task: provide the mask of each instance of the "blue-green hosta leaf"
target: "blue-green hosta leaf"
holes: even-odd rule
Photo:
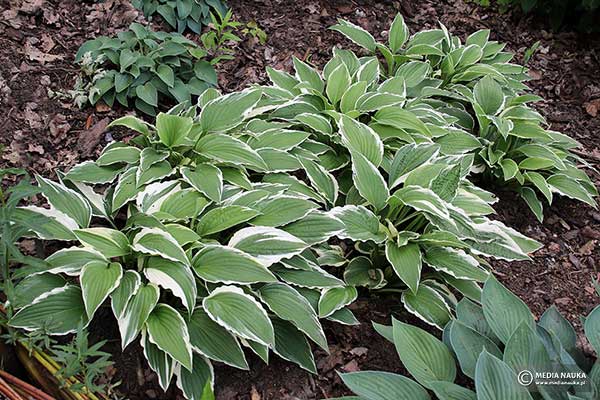
[[[493,332],[484,315],[482,307],[467,298],[463,298],[457,303],[456,310],[457,320],[476,331],[482,335],[492,340],[495,344],[499,345],[500,341]]]
[[[101,253],[91,248],[69,247],[58,251],[47,257],[45,260],[50,266],[50,268],[42,272],[57,274],[64,273],[68,275],[79,275],[80,272],[84,265],[92,261],[99,261],[107,263],[110,261]]]
[[[180,170],[183,179],[191,186],[208,197],[208,198],[217,203],[220,203],[223,190],[223,177],[220,169],[210,164],[199,164],[193,169],[184,166]]]
[[[508,341],[510,337],[523,321],[531,327],[535,326],[534,325],[533,315],[525,303],[501,284],[491,275],[485,283],[482,294],[482,298],[483,312],[490,327],[497,337],[504,343]]]
[[[209,245],[202,248],[193,258],[192,263],[194,270],[199,277],[209,282],[231,284],[231,283],[248,284],[260,282],[273,282],[277,281],[276,277],[254,257],[242,251],[232,247],[217,245]]]
[[[243,251],[253,256],[265,266],[269,266],[285,258],[289,258],[302,252],[307,247],[306,243],[294,236],[280,229],[269,227],[258,226],[256,227],[248,227],[236,232],[231,238],[228,245]]]
[[[307,270],[303,270],[287,268],[276,265],[270,268],[280,279],[292,285],[303,288],[320,288],[340,287],[344,286],[344,282],[318,267],[314,266]]]
[[[148,82],[143,85],[140,85],[135,88],[135,91],[138,98],[142,100],[146,103],[151,106],[158,107],[158,93],[156,87],[150,82]]]
[[[383,143],[379,137],[370,127],[344,115],[342,115],[339,122],[339,129],[342,139],[342,144],[348,148],[353,153],[360,153],[376,167],[380,166],[383,158]]]
[[[168,305],[160,303],[156,306],[149,315],[145,323],[148,334],[149,341],[156,345],[158,348],[180,363],[188,370],[192,371],[192,348],[190,343],[187,324],[183,318],[175,309]]]
[[[81,182],[95,184],[100,184],[111,183],[119,174],[124,169],[120,166],[100,166],[96,163],[92,161],[86,161],[72,167],[64,178],[74,182]]]
[[[190,340],[193,350],[211,359],[228,364],[237,368],[247,370],[248,364],[240,345],[235,336],[226,329],[212,320],[201,307],[195,309],[193,314],[187,321]]]
[[[194,276],[190,267],[186,265],[159,257],[150,257],[147,261],[146,266],[143,271],[148,281],[172,292],[174,296],[178,297],[189,312],[191,313],[195,305],[197,290]]]
[[[425,387],[429,387],[431,382],[442,381],[453,382],[456,376],[456,367],[453,356],[448,348],[437,338],[423,330],[415,326],[392,319],[393,325],[393,334],[395,346],[401,360],[405,367],[416,380]]]
[[[173,376],[175,363],[169,355],[157,347],[156,345],[149,341],[148,335],[145,330],[142,333],[142,337],[140,341],[144,355],[150,367],[158,376],[159,384],[164,391],[167,390]]]
[[[175,370],[175,374],[177,377],[176,383],[178,388],[184,393],[186,399],[191,400],[214,400],[214,372],[211,363],[205,358],[197,354],[193,354],[193,368],[191,371],[177,366]]]
[[[587,338],[590,343],[598,353],[600,350],[600,307],[596,307],[587,317],[585,321],[584,328]]]
[[[273,319],[273,323],[275,336],[275,343],[273,348],[274,352],[284,359],[295,363],[304,369],[316,375],[316,367],[309,342],[307,340],[305,335],[289,322],[278,319]]]
[[[49,334],[58,335],[64,335],[70,333],[75,332],[82,321],[86,325],[88,321],[82,296],[81,290],[76,285],[67,285],[55,289],[35,299],[34,302],[22,308],[10,318],[8,324],[13,327],[23,329],[27,331],[42,330]]]
[[[263,303],[265,303],[272,312],[280,318],[293,324],[323,349],[328,352],[327,341],[317,315],[308,300],[293,288],[283,283],[270,283],[260,288],[258,294]]]
[[[89,225],[92,212],[89,204],[82,195],[71,189],[63,185],[44,178],[40,176],[35,176],[44,196],[53,207],[66,215],[76,221],[79,227],[85,228]]]
[[[325,170],[322,166],[311,160],[299,157],[299,161],[306,172],[309,179],[312,185],[317,191],[321,195],[331,204],[335,204],[338,194],[339,187],[335,177]]]
[[[553,367],[552,362],[543,342],[534,329],[524,321],[513,333],[506,344],[504,351],[503,361],[508,365],[516,372],[527,370],[538,372],[545,371],[551,371]],[[500,355],[495,355],[500,358]]]
[[[301,219],[284,226],[280,228],[289,233],[302,240],[309,245],[313,245],[324,242],[337,235],[343,231],[344,225],[339,219],[329,214],[317,211],[313,211]]]
[[[216,289],[208,296],[203,299],[202,306],[212,320],[243,338],[254,341],[267,346],[274,344],[274,333],[272,324],[263,307],[251,296],[245,293],[242,289],[232,286],[221,286]]]
[[[141,284],[141,278],[138,272],[131,270],[127,270],[123,272],[122,277],[119,282],[119,286],[111,293],[111,307],[116,318],[119,319],[122,315],[132,296],[136,294]]]
[[[339,374],[345,384],[355,393],[359,395],[358,399],[380,400],[430,400],[431,398],[425,389],[414,381],[404,376],[387,372],[367,371],[362,371],[343,374]]]
[[[261,202],[255,207],[261,214],[251,220],[250,224],[261,226],[269,226],[276,227],[288,224],[299,220],[305,217],[312,211],[318,208],[317,204],[298,196],[282,195],[278,195]]]
[[[452,322],[450,329],[450,341],[454,352],[458,360],[463,373],[473,379],[475,375],[475,369],[478,358],[480,354],[484,349],[497,357],[502,357],[502,353],[493,341],[468,326],[458,320]]]
[[[156,117],[156,124],[157,134],[163,144],[168,147],[171,148],[185,143],[192,128],[193,122],[192,118],[168,114],[160,113]]]
[[[196,146],[196,151],[202,155],[216,161],[229,163],[246,165],[261,170],[267,169],[267,166],[258,153],[245,143],[240,140],[228,135],[215,133],[206,135],[199,140]]]
[[[374,241],[380,243],[386,239],[386,235],[381,229],[378,217],[371,211],[364,206],[346,205],[347,206],[333,208],[330,213],[344,223],[344,230],[336,236],[342,239],[351,239],[357,241]]]
[[[486,280],[489,275],[489,273],[481,268],[478,261],[473,257],[461,250],[453,249],[449,247],[443,247],[435,246],[428,249],[425,254],[425,262],[433,268],[440,271],[450,274],[456,278],[472,280],[482,282]]]
[[[354,184],[361,196],[365,199],[378,210],[382,209],[386,206],[389,195],[389,190],[378,168],[360,153],[352,153],[352,164],[353,180]]]
[[[319,93],[323,92],[325,86],[318,72],[313,68],[304,62],[295,57],[293,57],[294,68],[296,72],[296,78],[303,83],[304,83],[310,88],[314,90]]]
[[[413,293],[417,293],[421,276],[422,262],[421,250],[419,245],[414,243],[410,243],[403,246],[399,246],[393,241],[387,241],[385,251],[386,257],[397,275],[410,289]]]
[[[478,104],[486,115],[495,115],[500,111],[504,104],[504,95],[502,91],[502,88],[493,77],[487,75],[478,81],[473,90],[473,93],[476,104]]]
[[[237,92],[222,96],[208,102],[202,109],[199,118],[201,127],[203,132],[225,132],[233,128],[238,125],[248,117],[251,111],[259,101],[262,95],[260,91],[255,90],[253,91],[247,91]]]
[[[124,349],[137,337],[145,323],[149,315],[158,302],[160,292],[158,287],[153,284],[150,284],[139,287],[136,293],[132,295],[127,304],[124,311],[118,319],[118,323],[121,339],[122,349]]]
[[[325,289],[321,294],[318,305],[319,315],[320,318],[328,317],[338,310],[339,310],[355,301],[358,295],[356,288],[352,286],[347,286],[343,287],[337,287]]]
[[[421,284],[415,294],[407,291],[403,292],[401,300],[407,311],[415,315],[427,323],[442,330],[451,317],[450,309],[442,296],[438,291],[428,286]]]
[[[226,205],[221,207],[215,208],[203,214],[198,223],[196,229],[197,233],[201,236],[205,236],[220,232],[234,226],[252,219],[260,214],[260,212],[251,208],[238,205]]]
[[[123,271],[121,264],[113,262],[109,263],[98,261],[93,261],[84,265],[81,272],[80,279],[84,303],[87,315],[90,320],[92,319],[94,314],[97,309],[119,285],[123,275]]]
[[[121,232],[113,229],[100,227],[95,227],[91,228],[79,229],[73,231],[81,243],[85,246],[93,248],[108,258],[123,256],[130,253],[128,238]]]
[[[518,383],[517,375],[512,371],[508,365],[496,357],[484,350],[479,357],[476,365],[475,380],[475,385],[478,399],[485,400],[531,400],[532,398],[526,388]]]
[[[577,346],[577,336],[575,330],[568,320],[561,315],[555,305],[550,306],[540,318],[538,324],[544,328],[549,332],[554,334],[560,341],[563,347],[570,352],[576,350]]]
[[[189,266],[190,263],[184,251],[175,239],[168,232],[155,228],[144,228],[133,238],[132,245],[132,249],[138,252],[151,255],[158,256],[174,261],[182,263]]]
[[[270,149],[274,149],[286,151],[290,150],[296,147],[306,140],[310,135],[310,133],[296,130],[278,129],[272,129],[266,131],[258,136],[252,138],[248,141],[248,145],[252,148],[256,150],[269,148]]]
[[[54,208],[47,209],[40,207],[29,205],[30,206],[17,207],[12,214],[12,220],[20,226],[28,228],[32,232],[40,239],[53,240],[60,240],[69,241],[77,239],[73,232],[79,227],[76,221]]]
[[[430,390],[433,391],[439,400],[477,400],[477,396],[473,391],[453,383],[449,382],[438,381],[436,382],[430,382]]]

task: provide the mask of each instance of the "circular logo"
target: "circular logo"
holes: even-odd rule
[[[533,381],[533,376],[532,372],[527,370],[522,370],[518,375],[518,381],[521,385],[526,386],[530,385]]]

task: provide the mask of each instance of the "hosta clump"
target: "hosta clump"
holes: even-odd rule
[[[227,13],[227,7],[224,1],[220,0],[180,0],[176,1],[170,0],[132,0],[134,7],[142,11],[145,17],[152,19],[157,14],[161,16],[173,29],[181,33],[188,29],[198,34],[202,32],[202,27],[208,25],[211,21],[211,13],[216,15],[223,16]]]
[[[540,221],[543,217],[542,198],[551,203],[555,193],[577,199],[596,207],[597,190],[586,174],[576,166],[586,163],[569,150],[579,146],[578,142],[567,136],[549,129],[546,119],[529,104],[543,99],[527,92],[528,88],[524,83],[529,78],[525,67],[511,62],[513,55],[503,50],[505,45],[489,39],[490,30],[480,30],[470,35],[464,43],[440,24],[440,28],[418,32],[411,36],[402,18],[399,14],[394,20],[388,34],[388,44],[379,43],[365,30],[344,20],[332,27],[375,55],[381,55],[385,61],[381,66],[376,58],[362,58],[360,63],[347,51],[339,52],[347,68],[333,72],[340,61],[332,63],[325,71],[325,78],[333,75],[341,94],[349,87],[346,72],[364,74],[379,71],[406,92],[395,92],[406,97],[394,104],[396,108],[402,108],[406,116],[393,118],[375,118],[379,134],[399,137],[407,141],[420,140],[423,135],[448,142],[462,142],[464,133],[468,133],[478,140],[470,142],[471,152],[476,155],[475,168],[498,185],[505,185],[518,191]],[[414,124],[418,120],[426,124],[429,129]],[[361,90],[353,87],[352,93]]]
[[[476,282],[483,282],[489,273],[481,256],[524,261],[540,244],[497,222],[487,218],[493,211],[494,196],[467,181],[475,157],[470,153],[480,142],[465,130],[450,126],[453,117],[436,110],[429,105],[409,98],[407,78],[400,76],[380,80],[380,65],[375,57],[359,58],[350,51],[334,50],[334,56],[321,73],[299,60],[295,60],[296,76],[274,70],[268,70],[274,85],[262,87],[265,97],[259,104],[261,113],[255,115],[267,121],[258,126],[269,129],[256,138],[252,132],[240,133],[251,147],[256,143],[267,143],[279,149],[263,153],[272,170],[285,172],[301,170],[316,191],[332,208],[330,212],[344,223],[345,229],[337,237],[357,242],[355,250],[342,255],[349,260],[344,275],[347,284],[379,289],[387,285],[386,291],[394,290],[402,293],[402,301],[408,310],[441,329],[451,317],[450,310],[456,301],[449,288],[454,288],[468,296],[477,296],[480,289]],[[285,183],[281,175],[266,174],[263,181]],[[305,140],[299,147],[291,150],[287,147],[295,136]]]
[[[405,368],[414,379],[386,372],[370,371],[341,374],[342,379],[355,394],[366,400],[410,398],[416,400],[431,399],[428,390],[441,400],[507,399],[597,399],[600,395],[600,361],[591,362],[577,346],[577,335],[571,324],[552,305],[536,323],[528,307],[519,299],[492,277],[486,281],[479,304],[463,297],[457,306],[457,317],[445,326],[442,340],[419,328],[393,319],[393,326],[374,324],[376,330],[394,344]],[[587,339],[596,352],[600,352],[600,305],[585,318],[584,328]],[[465,387],[455,383],[459,371],[474,382]]]
[[[290,177],[290,183],[265,183],[255,179],[273,171],[263,156],[274,151],[255,142],[252,147],[228,133],[238,127],[252,125],[251,112],[262,96],[257,90],[221,96],[210,90],[200,100],[201,112],[174,110],[172,114],[158,114],[154,126],[128,115],[112,123],[130,128],[142,134],[128,144],[118,142],[109,144],[96,161],[87,161],[60,175],[58,182],[37,176],[39,188],[50,204],[50,209],[31,206],[19,208],[18,217],[23,220],[42,214],[44,221],[29,228],[40,238],[73,242],[47,257],[45,267],[23,268],[17,289],[24,295],[9,323],[14,327],[57,334],[73,333],[80,321],[87,323],[108,301],[118,322],[123,350],[133,341],[139,341],[151,368],[157,373],[164,389],[176,374],[177,384],[188,398],[200,398],[212,389],[212,360],[245,369],[249,368],[241,347],[248,347],[267,362],[270,350],[312,372],[316,370],[308,339],[329,351],[319,317],[347,324],[358,323],[346,306],[356,295],[356,290],[321,268],[336,260],[319,246],[344,228],[336,217],[322,211],[318,201],[311,199],[311,188]]]
[[[204,60],[207,55],[206,50],[179,34],[174,33],[156,32],[134,22],[128,31],[121,32],[115,37],[102,36],[84,43],[80,48],[75,58],[76,62],[81,64],[90,80],[87,84],[80,82],[78,104],[84,104],[88,101],[92,105],[102,101],[112,108],[115,101],[127,108],[133,103],[138,110],[154,116],[160,104],[191,102],[192,97],[200,95],[208,88],[216,85],[217,81],[216,73],[210,62]]]

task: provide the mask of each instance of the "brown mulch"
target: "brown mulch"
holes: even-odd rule
[[[382,39],[397,11],[401,11],[413,31],[434,28],[440,20],[454,33],[463,37],[477,29],[490,28],[492,38],[505,42],[520,63],[525,49],[539,40],[542,46],[531,62],[532,90],[546,99],[539,107],[553,127],[581,141],[583,154],[595,165],[600,157],[600,38],[569,33],[553,33],[540,21],[514,13],[503,14],[462,1],[406,1],[229,0],[240,21],[256,20],[269,36],[266,46],[249,37],[239,45],[236,59],[218,67],[222,91],[238,90],[252,83],[266,83],[265,66],[291,70],[292,54],[322,67],[329,58],[332,46],[349,44],[340,35],[327,29],[338,18],[350,19]],[[100,129],[106,118],[111,119],[132,111],[85,108],[81,110],[68,101],[49,97],[50,92],[66,92],[72,88],[77,71],[72,58],[84,40],[100,35],[110,35],[126,28],[132,20],[144,20],[125,0],[107,0],[101,3],[85,3],[78,0],[0,0],[0,142],[0,167],[18,166],[46,176],[50,176],[96,154],[116,134]],[[496,207],[500,219],[546,245],[527,262],[513,263],[493,262],[497,275],[530,306],[538,317],[552,303],[580,329],[579,317],[588,313],[599,301],[592,284],[592,277],[599,277],[600,213],[587,205],[560,198],[547,211],[544,225],[538,223],[523,203],[511,194],[499,193],[501,200]],[[344,327],[327,323],[326,332],[331,344],[331,354],[315,353],[320,376],[313,376],[273,355],[270,366],[264,366],[258,358],[250,357],[251,371],[245,372],[222,366],[216,367],[218,399],[311,399],[332,397],[347,394],[335,372],[373,369],[402,371],[393,347],[373,331],[369,321],[386,322],[390,311],[402,312],[396,298],[360,300],[353,308],[363,324],[359,327]],[[116,356],[117,377],[123,379],[122,390],[131,399],[174,399],[176,390],[163,395],[150,374],[145,370],[138,350],[132,348]],[[598,186],[599,174],[591,174]],[[118,353],[118,342],[113,349]]]

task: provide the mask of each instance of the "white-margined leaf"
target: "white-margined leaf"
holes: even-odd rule
[[[309,372],[316,374],[316,367],[310,345],[307,340],[305,335],[294,325],[286,321],[278,319],[273,319],[273,324],[275,336],[275,343],[273,348],[274,352],[284,359],[295,363]]]
[[[74,182],[81,182],[93,184],[104,184],[112,182],[124,168],[120,166],[99,166],[96,162],[90,161],[86,161],[72,167],[64,178]]]
[[[136,293],[131,297],[122,314],[118,319],[118,323],[121,339],[122,349],[124,349],[137,337],[145,323],[149,315],[158,302],[160,292],[158,287],[153,284],[147,284],[139,287]]]
[[[47,209],[40,207],[30,205],[28,206],[18,207],[13,211],[11,216],[12,220],[20,226],[28,228],[32,232],[40,239],[69,241],[77,239],[73,232],[78,226],[77,222],[58,210],[53,208]]]
[[[413,293],[417,293],[421,276],[422,262],[421,250],[419,245],[415,243],[409,243],[399,247],[395,241],[387,241],[385,252],[387,260],[389,261],[394,271],[398,276],[409,288]]]
[[[144,355],[151,369],[157,374],[158,378],[159,384],[164,391],[167,390],[172,378],[174,371],[174,361],[169,355],[157,347],[156,345],[149,341],[148,335],[145,330],[142,333],[142,338],[140,342],[142,346]]]
[[[405,291],[402,296],[402,303],[409,312],[415,315],[427,323],[436,327],[441,330],[450,319],[451,315],[449,307],[438,291],[426,285],[421,284],[418,289],[417,293],[407,292]]]
[[[192,118],[188,117],[162,113],[159,113],[156,117],[156,126],[157,134],[161,142],[167,147],[172,148],[185,143],[192,128],[193,122]]]
[[[141,284],[141,278],[138,272],[131,270],[127,270],[123,272],[122,277],[119,282],[119,286],[111,293],[111,307],[116,318],[119,319],[122,315],[132,296],[136,294]]]
[[[389,178],[388,182],[391,189],[403,182],[408,174],[416,168],[426,163],[434,157],[436,156],[439,151],[439,146],[435,144],[423,143],[419,144],[407,144],[400,148],[396,153],[389,172]]]
[[[360,153],[376,167],[379,167],[383,158],[383,143],[377,134],[371,128],[348,116],[342,115],[339,122],[339,127],[342,138],[342,143],[349,149],[351,153]]]
[[[178,388],[184,393],[186,399],[191,400],[205,400],[214,399],[214,372],[212,366],[208,360],[197,354],[193,354],[193,369],[190,371],[177,365],[174,372],[177,377],[176,383]]]
[[[319,316],[321,318],[329,317],[330,315],[355,301],[358,295],[356,288],[352,286],[347,286],[343,287],[339,287],[329,288],[322,291],[318,304]]]
[[[381,174],[375,165],[374,165],[361,154],[359,153],[352,153],[352,162],[353,182],[360,195],[378,210],[382,209],[386,206],[389,195],[389,190]]]
[[[245,143],[240,140],[228,135],[215,133],[204,136],[198,142],[196,146],[196,151],[206,157],[219,162],[225,162],[235,164],[240,164],[261,170],[266,170],[268,167],[258,153]]]
[[[277,281],[276,277],[258,260],[254,257],[242,251],[232,247],[217,245],[209,245],[202,248],[193,258],[192,263],[194,270],[199,277],[209,282],[231,284],[231,283],[248,284],[263,282],[273,282]]]
[[[251,208],[238,205],[227,205],[212,209],[202,215],[197,225],[196,230],[200,236],[205,236],[220,232],[234,226],[252,219],[260,214],[260,212]]]
[[[94,227],[92,228],[78,229],[73,232],[84,246],[90,247],[101,253],[108,258],[123,256],[130,253],[129,242],[128,238],[121,232],[113,229],[100,227]]]
[[[173,261],[180,262],[189,266],[190,263],[184,251],[179,244],[168,232],[155,228],[144,228],[133,238],[132,245],[132,249],[135,251],[150,255],[159,256]]]
[[[98,261],[108,263],[108,259],[101,253],[91,248],[71,247],[57,251],[44,260],[50,265],[49,269],[42,271],[56,274],[63,273],[70,275],[79,275],[80,272],[84,265],[92,261]]]
[[[267,267],[283,259],[288,258],[301,253],[307,247],[306,243],[294,236],[280,229],[269,227],[257,226],[242,229],[236,232],[231,238],[229,242],[229,246],[239,249],[253,256],[260,262]]]
[[[339,187],[335,177],[314,161],[300,157],[299,160],[307,174],[308,177],[312,185],[317,191],[321,195],[331,204],[335,204],[338,194]]]
[[[63,185],[44,178],[38,175],[36,178],[43,194],[54,208],[65,214],[77,222],[80,227],[84,228],[88,226],[90,222],[92,212],[89,204],[82,195],[71,189]]]
[[[184,166],[180,170],[183,179],[190,185],[213,201],[219,203],[221,199],[223,188],[223,177],[220,169],[210,164],[199,164],[193,169]]]
[[[119,285],[123,274],[121,264],[113,262],[109,263],[98,261],[92,261],[84,265],[81,272],[80,280],[85,308],[88,318],[91,320],[95,312],[98,308]]]
[[[255,207],[261,214],[249,221],[252,225],[277,227],[297,221],[303,218],[312,211],[318,208],[317,204],[298,196],[282,195],[278,195],[261,202]]]
[[[481,282],[485,281],[490,273],[481,268],[478,261],[473,257],[466,253],[462,250],[445,247],[434,246],[427,249],[425,253],[425,262],[433,268],[447,273],[459,279],[466,279]]]
[[[199,118],[201,127],[203,132],[224,132],[240,124],[248,115],[261,98],[261,91],[246,91],[233,93],[219,97],[207,103],[202,109]]]
[[[288,283],[295,286],[314,289],[315,288],[319,288],[340,287],[344,286],[344,282],[318,267],[314,266],[307,270],[292,269],[277,265],[270,268],[279,278]]]
[[[338,218],[326,213],[317,211],[313,211],[299,220],[283,226],[281,229],[289,233],[302,240],[309,245],[313,245],[324,242],[337,235],[343,231],[344,225]]]
[[[344,230],[336,236],[342,239],[350,239],[358,241],[374,241],[380,243],[386,239],[386,235],[381,229],[378,217],[371,211],[364,206],[346,205],[347,206],[334,208],[329,212],[336,217],[344,224]]]
[[[180,299],[187,310],[191,313],[195,305],[197,292],[195,279],[192,271],[190,267],[184,264],[168,260],[161,257],[150,257],[147,261],[146,265],[143,271],[148,281],[158,286],[171,291],[173,295]]]
[[[187,325],[184,319],[175,309],[168,305],[160,303],[156,305],[148,317],[145,323],[149,340],[161,350],[180,363],[188,370],[192,371],[192,350],[189,338]]]

